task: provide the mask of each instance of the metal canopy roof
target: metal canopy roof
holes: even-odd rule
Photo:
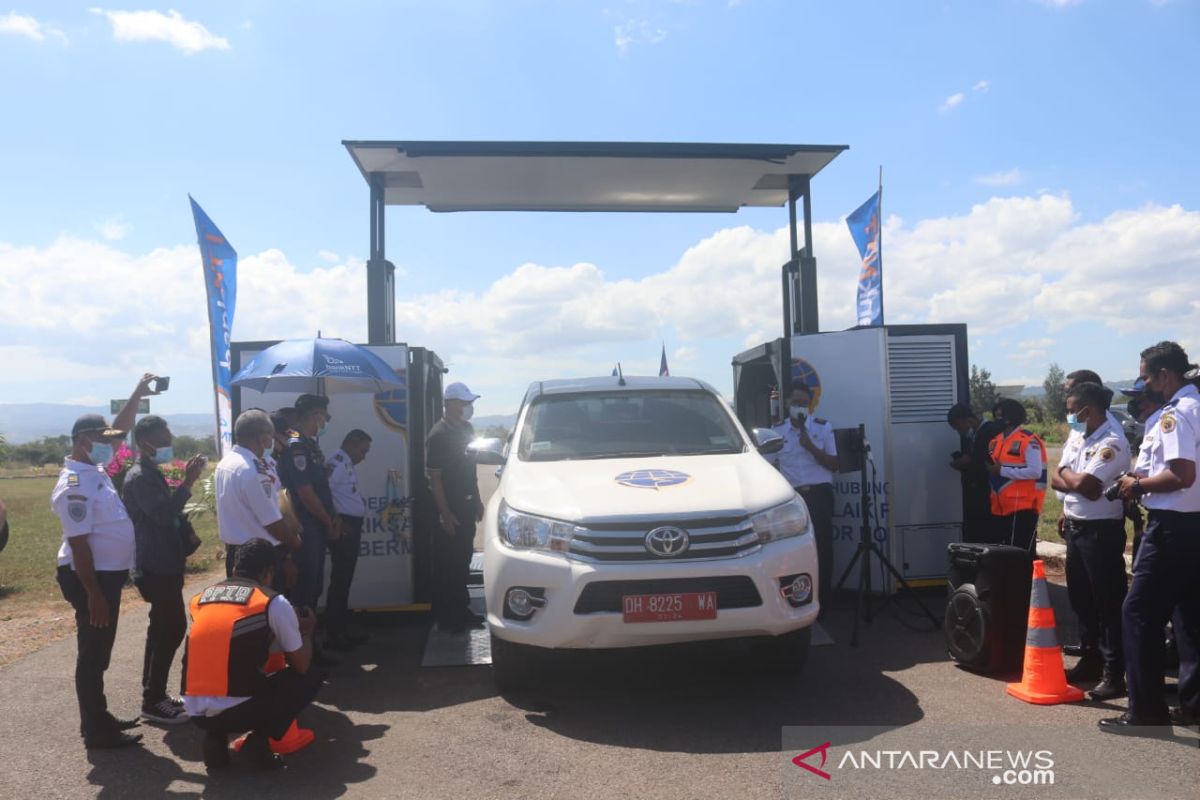
[[[782,206],[789,201],[789,177],[812,178],[848,146],[842,145],[562,142],[346,141],[342,142],[370,185],[375,174],[382,183],[385,205],[423,205],[432,211],[526,211],[735,212],[743,206]],[[794,199],[804,188],[792,188]]]

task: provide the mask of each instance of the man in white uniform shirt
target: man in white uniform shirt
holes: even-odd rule
[[[363,524],[366,513],[366,502],[359,490],[356,466],[366,458],[371,446],[371,437],[360,429],[354,429],[344,437],[341,448],[330,458],[326,465],[329,470],[329,482],[335,511],[340,517],[342,534],[337,540],[328,542],[331,564],[326,611],[326,645],[333,650],[348,650],[367,641],[366,634],[349,631],[348,597],[359,553]]]
[[[789,399],[788,419],[773,428],[786,441],[774,460],[775,465],[805,501],[812,521],[818,553],[819,597],[824,612],[832,585],[834,492],[833,487],[834,472],[839,468],[833,427],[829,422],[812,416],[812,397],[807,387],[800,385],[793,388]]]
[[[234,424],[235,445],[218,463],[214,476],[217,518],[220,538],[226,548],[226,576],[231,576],[238,547],[253,539],[264,539],[277,547],[281,561],[300,546],[300,539],[287,525],[280,510],[278,497],[279,481],[264,459],[264,454],[273,446],[275,433],[274,425],[266,412],[255,409],[241,413]],[[275,569],[276,581],[282,581],[283,569]]]
[[[1109,700],[1125,695],[1124,666],[1121,633],[1121,608],[1126,594],[1124,504],[1120,499],[1107,499],[1103,493],[1129,467],[1130,451],[1124,432],[1106,417],[1108,398],[1101,384],[1077,382],[1067,395],[1068,424],[1076,435],[1064,448],[1060,463],[1049,479],[1053,488],[1062,494],[1064,517],[1063,536],[1067,544],[1066,573],[1070,603],[1078,619],[1082,659],[1066,674],[1069,681],[1102,680],[1090,693],[1093,700]]]
[[[1141,498],[1150,519],[1133,569],[1133,579],[1123,607],[1123,628],[1129,695],[1128,711],[1120,717],[1100,720],[1101,729],[1112,732],[1139,733],[1147,726],[1167,725],[1174,721],[1193,725],[1200,719],[1200,658],[1196,648],[1200,640],[1200,482],[1196,482],[1196,465],[1200,458],[1200,392],[1183,377],[1192,366],[1180,345],[1164,341],[1141,352],[1140,378],[1145,382],[1146,392],[1160,393],[1168,400],[1148,438],[1152,440],[1145,476],[1136,473],[1120,479],[1122,498]],[[1164,698],[1165,643],[1161,632],[1174,611],[1180,655],[1178,690],[1180,707],[1172,718]]]

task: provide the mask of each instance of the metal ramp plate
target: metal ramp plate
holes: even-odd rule
[[[811,646],[831,646],[835,644],[835,640],[830,635],[823,627],[819,621],[812,626]]]
[[[489,633],[486,627],[482,629],[469,628],[459,635],[441,631],[435,624],[429,632],[421,664],[422,667],[438,667],[484,665],[491,665],[490,640]],[[485,611],[482,587],[471,587],[469,591],[471,596],[471,610],[482,615]]]

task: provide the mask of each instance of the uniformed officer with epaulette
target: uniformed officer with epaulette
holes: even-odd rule
[[[784,438],[784,445],[775,458],[775,465],[805,501],[813,527],[818,554],[819,594],[823,612],[832,587],[834,494],[833,480],[839,464],[833,428],[828,421],[811,416],[813,408],[812,395],[806,386],[796,385],[789,396],[788,419],[773,428]]]
[[[992,440],[990,454],[992,462],[987,468],[990,473],[992,513],[996,530],[992,538],[997,543],[1019,547],[1034,552],[1038,519],[1043,508],[1047,478],[1045,446],[1037,435],[1022,427],[1026,419],[1026,411],[1021,403],[1011,398],[1003,398],[997,405],[1001,415],[1003,431]]]
[[[1141,352],[1140,378],[1145,382],[1146,391],[1160,393],[1168,399],[1153,430],[1146,435],[1151,441],[1147,473],[1128,475],[1120,480],[1122,498],[1140,497],[1149,514],[1147,527],[1133,570],[1133,578],[1123,609],[1123,628],[1129,696],[1128,711],[1120,717],[1100,720],[1101,729],[1114,732],[1139,732],[1140,726],[1169,724],[1173,721],[1164,698],[1164,626],[1175,611],[1180,652],[1178,691],[1180,706],[1173,720],[1192,725],[1200,718],[1200,667],[1196,645],[1200,640],[1200,482],[1196,482],[1196,466],[1200,458],[1200,392],[1183,377],[1191,367],[1185,351],[1176,343],[1164,341]]]
[[[330,578],[327,599],[327,646],[334,650],[348,650],[369,640],[365,633],[349,631],[348,598],[359,554],[363,525],[367,509],[365,499],[359,491],[356,467],[366,458],[371,446],[371,437],[362,429],[353,429],[344,437],[341,448],[329,459],[328,472],[334,507],[340,519],[341,537],[328,545],[331,563]]]
[[[290,431],[285,453],[279,464],[281,480],[295,502],[302,527],[300,551],[294,556],[298,569],[297,583],[288,596],[295,606],[315,609],[322,590],[325,552],[328,542],[336,541],[340,534],[340,523],[334,509],[324,457],[315,439],[331,418],[328,412],[328,398],[304,393],[294,403],[297,430]],[[333,662],[322,657],[315,660],[320,667]]]
[[[1063,495],[1063,536],[1067,544],[1066,575],[1070,603],[1078,619],[1081,659],[1067,674],[1068,681],[1103,680],[1089,693],[1093,700],[1108,700],[1125,695],[1124,663],[1121,634],[1121,608],[1126,594],[1124,504],[1118,498],[1108,499],[1103,492],[1129,467],[1131,454],[1123,430],[1113,426],[1105,412],[1108,401],[1105,389],[1097,383],[1076,383],[1066,396],[1067,422],[1075,436],[1065,445],[1059,465],[1050,478],[1052,487]]]
[[[104,690],[104,674],[108,667],[116,634],[122,590],[136,559],[136,541],[133,523],[105,468],[114,456],[114,446],[132,425],[141,398],[159,393],[150,387],[159,379],[151,374],[145,374],[111,427],[101,415],[91,414],[78,417],[71,430],[72,445],[51,495],[51,508],[61,520],[63,534],[58,556],[57,580],[64,598],[74,607],[77,636],[75,686],[80,712],[80,731],[87,748],[112,748],[138,744],[142,736],[124,732],[138,724],[138,719],[119,719],[109,712]]]

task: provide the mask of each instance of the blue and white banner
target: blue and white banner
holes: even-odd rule
[[[236,304],[236,282],[237,254],[213,222],[189,195],[189,200],[193,212],[202,259],[207,296],[216,411],[216,442],[219,455],[224,456],[233,446],[233,427],[231,397],[231,330]]]
[[[860,253],[861,263],[857,292],[857,325],[862,326],[883,326],[882,260],[880,207],[881,189],[847,218],[847,224]]]

